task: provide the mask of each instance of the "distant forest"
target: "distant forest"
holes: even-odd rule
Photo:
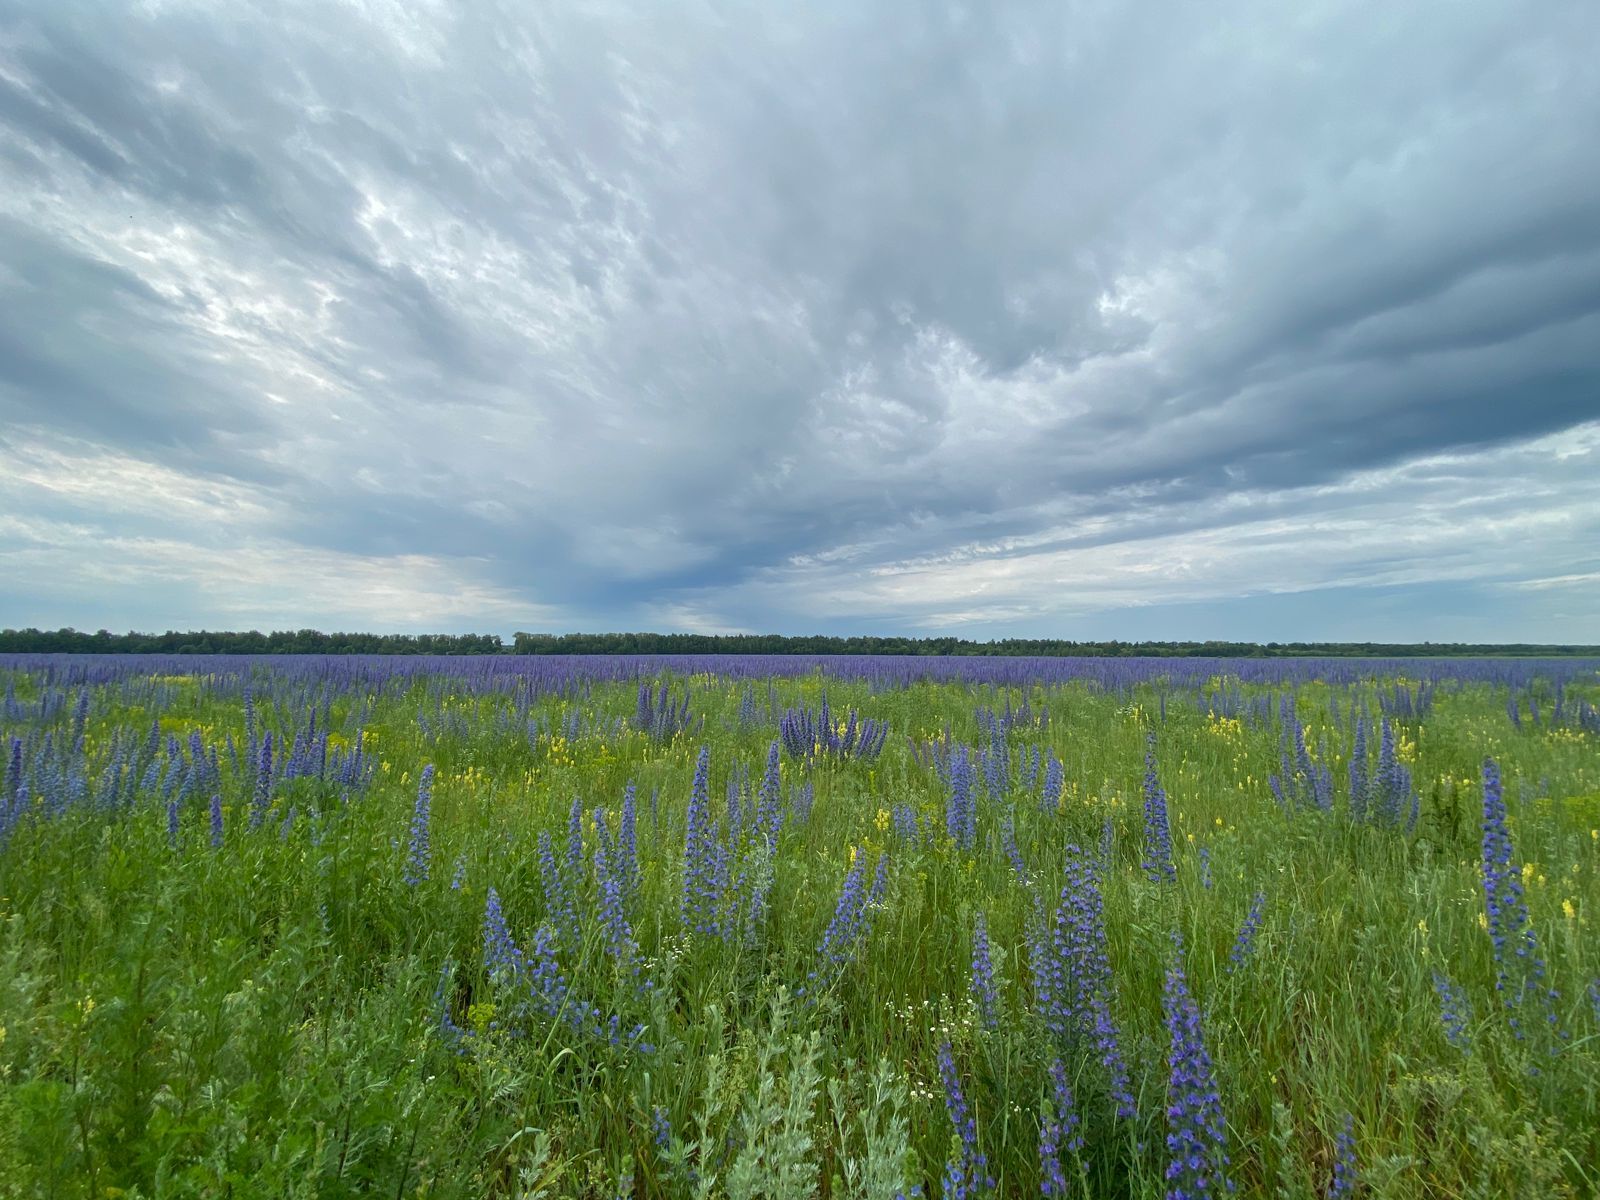
[[[1058,639],[1006,639],[981,642],[949,637],[860,637],[630,633],[516,633],[510,644],[493,634],[417,634],[324,633],[316,630],[257,632],[86,633],[71,629],[45,631],[0,629],[0,653],[202,654],[529,655],[692,655],[715,654],[792,655],[1032,656],[1281,658],[1286,657],[1600,656],[1600,645],[1330,642],[1258,643],[1218,641],[1081,642]]]

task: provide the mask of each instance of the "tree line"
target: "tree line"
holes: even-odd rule
[[[1262,658],[1307,657],[1536,656],[1600,656],[1600,645],[1448,643],[1165,641],[1085,641],[1013,638],[983,641],[946,637],[731,635],[640,633],[515,633],[509,644],[496,634],[386,634],[314,631],[203,631],[115,634],[105,630],[89,633],[67,628],[52,631],[0,629],[0,653],[434,655],[521,654],[625,655],[644,654],[683,655],[822,655],[1175,657]]]

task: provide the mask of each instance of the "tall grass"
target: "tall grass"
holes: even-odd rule
[[[1215,1087],[1226,1168],[1199,1172],[1202,1187],[1249,1196],[1578,1196],[1600,1191],[1600,742],[1580,725],[1510,721],[1505,686],[1447,680],[1409,715],[1390,705],[1395,751],[1419,800],[1414,823],[1352,819],[1347,769],[1358,711],[1378,729],[1380,680],[1283,688],[1232,686],[1237,716],[1217,711],[1218,688],[1066,683],[1010,689],[952,681],[887,688],[815,676],[750,683],[698,674],[669,681],[693,716],[640,724],[637,681],[587,681],[559,692],[465,691],[444,675],[313,686],[263,669],[251,681],[249,724],[239,683],[209,676],[111,679],[54,701],[40,671],[6,672],[6,819],[0,827],[0,1194],[23,1196],[874,1196],[955,1194],[1192,1195],[1196,1172],[1172,1169],[1171,1150],[1213,1135],[1184,1116]],[[1497,763],[1527,918],[1497,962],[1484,899],[1484,759]],[[878,756],[773,753],[782,712],[820,709],[824,687],[832,711],[886,724]],[[1274,793],[1272,775],[1298,777],[1292,722],[1334,782],[1332,809]],[[948,746],[970,754],[977,834],[967,849],[950,834]],[[1170,829],[1171,875],[1150,863],[1157,808]],[[1061,1185],[1041,1167],[1041,1128],[1056,1128]],[[335,775],[325,762],[361,748],[365,773]],[[1592,676],[1565,685],[1572,706],[1599,693]],[[277,750],[264,776],[259,746],[270,730]],[[633,785],[631,845],[622,809]]]

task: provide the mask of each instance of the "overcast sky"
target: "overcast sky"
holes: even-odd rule
[[[99,628],[623,629],[1066,636],[1600,641],[1600,5],[1588,0],[1362,2],[710,3],[0,1],[0,625]]]

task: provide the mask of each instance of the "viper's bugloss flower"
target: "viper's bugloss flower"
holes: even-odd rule
[[[996,1183],[988,1172],[986,1156],[979,1149],[976,1122],[964,1094],[949,1042],[943,1042],[938,1050],[938,1067],[944,1092],[947,1112],[958,1139],[958,1153],[947,1163],[943,1179],[943,1194],[946,1200],[968,1200],[991,1190]]]
[[[976,809],[973,771],[967,747],[961,746],[953,752],[950,767],[950,778],[946,804],[946,831],[959,849],[970,852],[976,845]]]
[[[1230,1192],[1225,1123],[1212,1063],[1204,1042],[1199,1010],[1190,992],[1184,972],[1180,945],[1167,972],[1163,993],[1163,1007],[1170,1040],[1167,1106],[1167,1200],[1207,1200]]]
[[[1333,1170],[1327,1195],[1329,1200],[1349,1200],[1355,1193],[1359,1171],[1356,1156],[1352,1114],[1346,1113],[1342,1125],[1335,1139],[1335,1152]]]
[[[1155,753],[1155,737],[1153,733],[1147,736],[1146,771],[1143,783],[1145,836],[1144,870],[1152,882],[1171,883],[1176,881],[1176,871],[1172,859],[1171,834],[1166,795],[1159,782]]]
[[[992,1031],[998,1028],[999,1007],[986,916],[981,911],[975,919],[969,988],[977,1009],[980,1024],[984,1029]]]
[[[1439,1001],[1441,1020],[1447,1041],[1452,1047],[1465,1051],[1470,1049],[1470,1039],[1466,1030],[1472,1019],[1470,1002],[1464,989],[1441,972],[1435,971],[1433,975],[1433,983]]]
[[[410,839],[407,863],[404,874],[404,881],[413,888],[428,879],[431,863],[431,793],[435,770],[431,763],[424,766],[419,783],[410,830]]]
[[[1252,901],[1251,907],[1238,933],[1230,955],[1229,971],[1233,971],[1243,966],[1252,953],[1262,922],[1266,897],[1264,892],[1257,892]]]
[[[1051,1094],[1045,1103],[1040,1126],[1040,1155],[1042,1194],[1047,1197],[1065,1197],[1069,1194],[1067,1181],[1061,1160],[1062,1151],[1076,1155],[1084,1145],[1080,1130],[1080,1120],[1062,1059],[1058,1055],[1050,1065]]]

